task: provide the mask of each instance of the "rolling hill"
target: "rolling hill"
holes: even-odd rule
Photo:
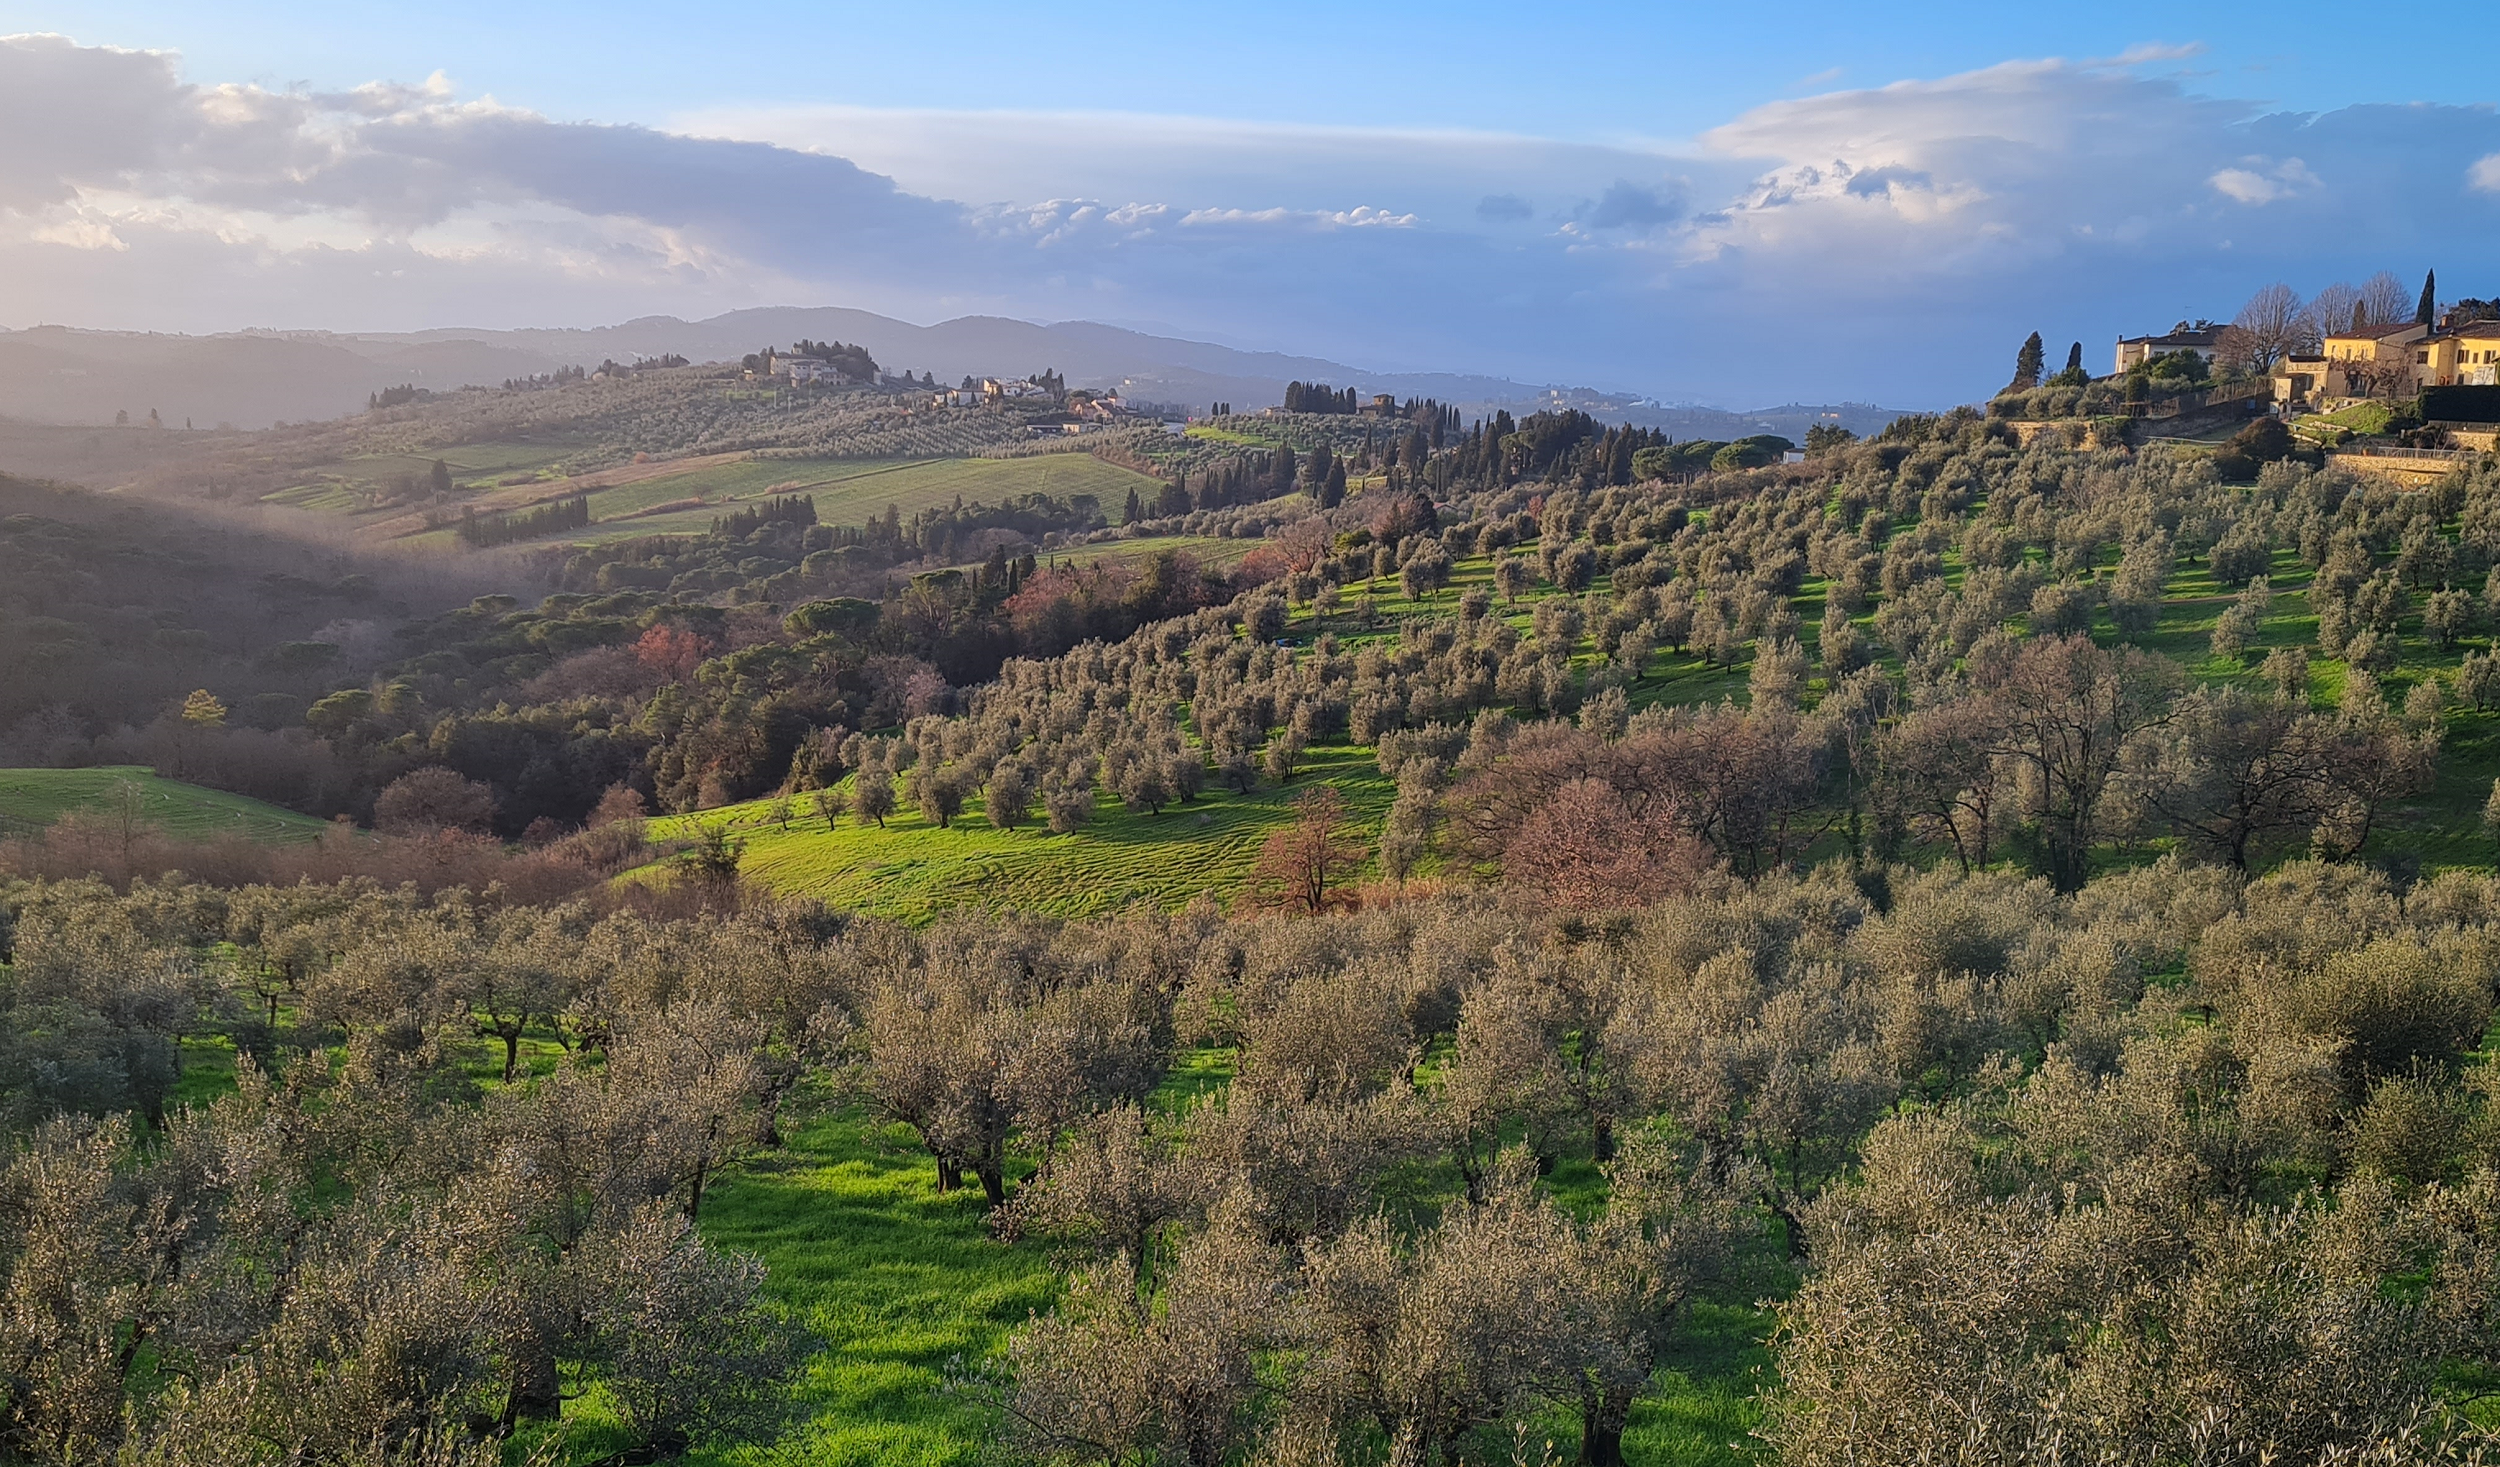
[[[234,424],[245,428],[357,412],[371,393],[401,383],[442,390],[549,372],[561,367],[676,353],[695,361],[734,360],[760,347],[808,338],[860,343],[889,371],[929,372],[944,380],[1056,368],[1073,386],[1118,387],[1134,400],[1178,403],[1201,410],[1217,400],[1252,409],[1278,401],[1288,380],[1317,381],[1456,404],[1470,416],[1565,406],[1693,436],[1728,438],[1766,430],[1797,438],[1810,421],[1834,421],[1861,433],[1879,427],[1896,412],[1861,404],[1780,407],[1740,412],[1654,404],[1633,393],[1524,383],[1488,374],[1385,372],[1314,357],[1251,351],[1080,321],[1043,324],[982,315],[923,326],[845,307],[747,309],[693,322],[658,315],[600,328],[508,330],[445,328],[412,333],[251,332],[201,337],[44,327],[0,333],[0,416],[54,423],[106,424],[120,411],[141,423],[153,410],[167,426]]]

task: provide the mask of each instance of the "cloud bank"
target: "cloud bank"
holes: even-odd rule
[[[1589,143],[1526,136],[1309,128],[1095,114],[884,113],[829,107],[687,117],[666,130],[555,121],[433,79],[332,94],[186,82],[175,57],[24,35],[0,42],[0,321],[201,331],[253,325],[347,329],[573,324],[771,303],[852,305],[921,321],[972,313],[1111,320],[1400,368],[1488,371],[1730,404],[1825,397],[1942,404],[1993,388],[2023,333],[2082,339],[2095,362],[2113,334],[2231,310],[2255,287],[2436,267],[2458,294],[2500,294],[2461,245],[2500,225],[2500,115],[2487,107],[2359,105],[2321,114],[2279,114],[2145,71],[2167,57],[2009,63],[1966,74],[1770,103],[1687,140]]]

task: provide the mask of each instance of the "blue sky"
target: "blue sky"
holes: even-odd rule
[[[982,6],[332,5],[0,4],[0,32],[64,37],[1,44],[0,323],[182,328],[570,324],[770,303],[857,305],[924,322],[967,312],[1105,320],[1394,368],[1479,370],[1729,404],[1844,397],[1926,405],[1986,393],[2026,330],[2082,341],[2097,364],[2113,334],[2231,310],[2255,288],[2440,268],[2449,293],[2500,294],[2500,125],[2482,57],[2500,40],[2500,6],[1584,5],[1544,12],[1472,5],[1268,5],[1224,11]],[[1780,330],[1811,320],[1811,346]]]

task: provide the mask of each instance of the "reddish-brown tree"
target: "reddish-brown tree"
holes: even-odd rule
[[[1643,906],[1686,888],[1709,861],[1706,847],[1680,831],[1670,809],[1654,812],[1647,818],[1636,818],[1613,787],[1601,779],[1583,778],[1565,785],[1520,824],[1504,852],[1504,878],[1538,893],[1558,906],[1578,910],[1609,910]]]
[[[483,831],[491,823],[497,806],[491,789],[440,766],[427,766],[401,776],[382,791],[375,803],[375,825],[384,832],[395,834],[428,834],[445,831]]]
[[[1307,790],[1295,799],[1296,822],[1269,835],[1252,870],[1252,886],[1264,904],[1313,915],[1327,907],[1331,888],[1358,867],[1365,855],[1365,844],[1346,829],[1348,821],[1343,797],[1335,788],[1323,785]]]

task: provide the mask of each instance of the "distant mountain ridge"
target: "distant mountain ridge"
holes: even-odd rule
[[[1375,372],[1322,358],[1253,351],[1082,321],[1047,324],[971,315],[924,327],[848,307],[759,307],[694,321],[656,315],[598,328],[440,328],[404,333],[246,332],[199,337],[45,327],[0,333],[0,416],[52,423],[111,423],[118,411],[142,422],[153,409],[166,424],[254,426],[339,416],[362,409],[369,394],[400,382],[440,390],[672,352],[698,362],[732,360],[767,346],[807,339],[858,342],[890,372],[927,372],[950,384],[968,375],[1020,375],[1056,368],[1072,386],[1117,387],[1133,400],[1172,403],[1200,412],[1219,400],[1245,411],[1276,403],[1290,380],[1321,381],[1360,392],[1437,398],[1473,415],[1566,406],[1691,436],[1733,436],[1771,430],[1797,438],[1812,421],[1833,421],[1865,433],[1897,414],[1864,405],[1790,407],[1750,412],[1660,406],[1630,394],[1531,385],[1480,374]]]

